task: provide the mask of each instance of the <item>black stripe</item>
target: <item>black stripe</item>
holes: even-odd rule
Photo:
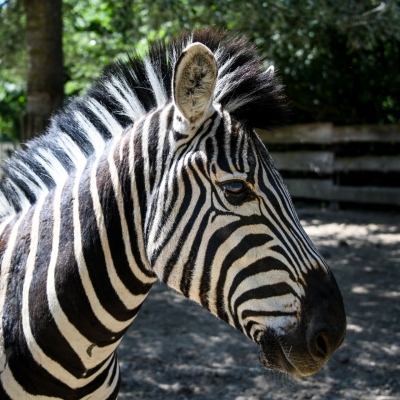
[[[264,316],[268,317],[268,316],[272,317],[289,316],[296,316],[297,314],[294,310],[293,312],[273,311],[265,311],[249,310],[245,310],[241,313],[241,317],[243,320],[251,317]]]
[[[251,332],[252,328],[254,325],[259,326],[259,324],[254,321],[250,321],[246,323],[246,325],[240,330],[244,333],[251,339],[253,339],[251,335]],[[259,332],[259,330],[256,330],[255,333]]]
[[[251,300],[262,299],[268,299],[285,295],[290,294],[297,298],[297,295],[290,285],[285,282],[282,282],[277,284],[271,285],[266,285],[251,289],[247,291],[238,297],[234,303],[232,307],[234,311],[234,317],[244,319],[243,313],[239,317],[238,313],[238,309],[240,305],[247,301]],[[270,311],[265,311],[269,316]],[[276,310],[277,313],[282,311]],[[286,315],[286,313],[283,314]]]
[[[104,308],[110,314],[120,321],[125,321],[133,317],[135,314],[132,310],[128,310],[122,302],[112,285],[108,274],[107,267],[98,230],[90,188],[90,183],[91,167],[87,172],[82,176],[79,189],[79,209],[81,228],[81,235],[84,259],[85,259],[91,281],[92,281],[97,297]],[[99,196],[104,195],[99,192]],[[108,199],[113,202],[116,200]],[[108,216],[104,215],[105,219]]]
[[[259,151],[258,156],[261,162],[266,164],[259,171],[259,181],[260,189],[264,192],[278,216],[277,218],[271,213],[270,217],[279,225],[286,225],[291,233],[291,235],[285,235],[285,240],[281,239],[282,243],[288,242],[293,248],[293,252],[288,246],[286,249],[288,253],[292,256],[295,261],[302,262],[306,256],[300,247],[300,243],[303,243],[304,247],[307,247],[304,237],[303,230],[299,228],[299,224],[291,203],[290,197],[285,194],[286,190],[281,177],[271,162],[266,149],[259,146],[258,149]],[[268,171],[268,181],[273,187],[277,195],[277,199],[275,196],[266,186],[262,179],[262,175],[263,171]],[[288,220],[284,213],[278,201],[279,199],[283,207],[290,219]],[[301,269],[298,268],[298,275],[302,275]],[[268,209],[267,205],[264,203],[265,207]],[[309,254],[314,258],[314,255]]]
[[[48,305],[47,290],[46,288],[49,263],[52,251],[53,227],[54,221],[53,217],[54,197],[54,191],[48,197],[42,208],[40,216],[38,245],[33,274],[29,292],[29,311],[31,331],[37,343],[46,355],[61,365],[74,376],[78,378],[85,372],[85,368],[78,356],[60,332],[53,318]],[[56,286],[61,285],[58,281]]]
[[[192,188],[195,184],[199,188],[200,194],[197,198],[195,206],[187,221],[179,239],[177,238],[176,242],[180,245],[176,247],[174,252],[167,261],[164,268],[162,280],[167,283],[169,276],[180,257],[182,248],[189,246],[193,248],[193,244],[187,244],[186,241],[190,233],[207,198],[206,188],[194,168],[190,167],[189,168],[192,172],[192,176],[194,176],[195,183],[189,179],[185,172],[183,175],[183,180],[185,188],[185,196],[186,202],[185,200],[174,217],[174,224],[168,237],[169,241],[175,234],[175,229],[184,217],[187,217],[187,211],[193,195]],[[193,267],[195,249],[188,252],[193,254],[188,258],[192,260],[192,265],[191,270]],[[189,275],[186,279],[190,279]],[[170,214],[168,217],[171,218]]]
[[[80,278],[78,267],[75,259],[74,248],[73,202],[70,194],[73,188],[74,181],[72,178],[65,187],[62,195],[61,210],[60,240],[55,279],[56,280],[58,300],[64,312],[72,324],[91,342],[99,346],[104,346],[112,343],[117,339],[112,339],[113,336],[120,336],[121,334],[117,335],[105,328],[96,317],[91,307]]]
[[[134,217],[135,208],[132,197],[131,185],[133,177],[129,176],[131,175],[129,168],[129,140],[125,140],[123,150],[123,158],[122,162],[119,162],[119,157],[117,157],[117,150],[114,157],[117,167],[118,175],[121,185],[125,217],[129,233],[131,247],[135,262],[137,266],[143,274],[149,277],[155,277],[155,274],[147,269],[140,255],[138,233],[135,227],[135,215]],[[136,206],[136,210],[138,210],[139,206]]]
[[[109,368],[107,368],[96,377],[93,381],[81,388],[73,389],[57,379],[46,370],[33,359],[26,344],[25,340],[21,340],[18,349],[11,354],[8,360],[8,366],[11,370],[16,381],[29,393],[33,395],[60,397],[64,399],[78,399],[88,395],[104,384],[108,374]],[[21,356],[25,362],[21,363]],[[115,358],[115,355],[110,356]]]
[[[0,399],[3,400],[12,400],[5,391],[2,383],[0,379]]]
[[[145,121],[141,120],[134,131],[133,145],[134,157],[134,183],[136,187],[137,197],[138,195],[139,204],[134,206],[139,206],[140,213],[142,222],[142,230],[144,231],[144,225],[146,213],[147,195],[145,186],[144,171],[144,156],[142,153],[142,138],[143,126]]]
[[[239,322],[236,310],[240,304],[236,304],[238,300],[236,300],[235,305],[232,305],[231,302],[232,297],[242,281],[251,276],[262,273],[266,273],[275,270],[280,270],[288,272],[290,280],[295,281],[293,276],[284,264],[280,261],[272,257],[266,257],[256,261],[256,262],[242,269],[235,277],[229,289],[228,296],[228,305],[230,312],[233,317],[235,321],[235,325],[238,326]],[[271,292],[263,293],[262,298],[272,297],[274,293],[272,288]],[[292,292],[296,297],[297,295],[293,291]]]
[[[203,237],[206,230],[207,226],[210,222],[210,216],[211,212],[207,211],[203,216],[197,232],[192,244],[188,259],[183,268],[182,278],[180,284],[180,290],[184,296],[189,297],[190,290],[192,282],[192,276],[198,253],[198,250],[203,242]]]
[[[302,262],[303,257],[296,251],[297,245],[295,242],[295,238],[294,234],[293,237],[289,234],[283,232],[283,234],[279,231],[279,227],[284,232],[285,222],[286,218],[280,213],[279,209],[279,205],[276,200],[272,192],[268,190],[264,184],[259,183],[261,188],[266,195],[268,199],[271,203],[273,208],[279,215],[277,218],[272,211],[268,213],[268,218],[262,215],[263,222],[271,232],[271,234],[277,238],[280,242],[282,247],[284,247],[285,257],[292,266],[294,270],[296,270],[298,276],[302,275],[301,269],[297,263],[298,262]],[[261,201],[268,212],[269,208],[262,198]],[[293,228],[289,225],[289,231],[293,234]],[[289,249],[291,245],[292,249]],[[291,257],[293,260],[292,262]]]
[[[99,167],[97,171],[98,178],[97,181],[97,187],[105,224],[105,229],[112,259],[117,275],[130,292],[135,295],[140,295],[145,294],[151,289],[151,284],[145,284],[135,276],[133,272],[129,267],[129,263],[124,244],[120,217],[124,218],[125,215],[120,216],[117,203],[116,195],[114,191],[108,163],[103,162]],[[125,313],[124,308],[121,307],[119,318]],[[128,310],[126,313],[127,316],[131,315]],[[116,151],[118,156],[118,147]]]
[[[147,150],[148,158],[150,169],[148,172],[149,176],[150,190],[154,187],[155,178],[157,171],[157,169],[161,167],[158,163],[157,154],[157,150],[160,139],[160,135],[166,132],[159,132],[160,124],[160,111],[156,111],[146,118],[150,118],[149,128],[148,133],[148,146]]]
[[[208,301],[208,293],[210,289],[210,268],[213,262],[213,260],[220,244],[225,242],[228,237],[235,231],[244,225],[253,225],[255,221],[254,217],[242,217],[239,221],[235,221],[224,227],[217,230],[210,238],[205,256],[203,273],[202,274],[200,289],[200,296],[202,305],[209,310]],[[253,246],[250,240],[245,237],[240,246],[230,252],[232,262],[236,259],[240,257],[249,249]],[[227,267],[228,269],[230,265],[226,257],[221,270],[221,274],[226,273]],[[267,239],[267,235],[266,234],[264,238],[264,244]],[[221,304],[218,300],[218,304]],[[220,279],[218,284],[220,284]]]
[[[115,356],[115,361],[114,365],[108,384],[108,386],[111,386],[115,378],[116,374],[118,374],[118,380],[114,390],[113,391],[107,399],[110,400],[112,400],[117,399],[119,391],[121,381],[121,377],[119,371],[119,366],[118,361],[116,358],[116,354]]]
[[[287,272],[291,281],[296,282],[296,279],[286,265],[279,260],[273,257],[266,256],[249,265],[244,267],[235,277],[229,289],[228,296],[229,301],[240,284],[240,283],[247,278],[251,276],[263,273],[266,273],[274,270]],[[274,246],[273,249],[277,249]]]
[[[9,274],[8,276],[9,280],[6,292],[5,301],[3,311],[3,320],[2,320],[4,344],[6,351],[13,349],[17,346],[20,336],[23,336],[21,319],[22,293],[25,277],[25,268],[27,259],[29,254],[31,227],[31,223],[35,207],[34,205],[23,218],[19,226],[18,232],[10,261]]]
[[[248,234],[242,239],[240,243],[227,254],[222,264],[216,289],[216,300],[218,307],[218,315],[222,320],[228,321],[228,318],[226,308],[229,307],[229,303],[224,305],[224,289],[227,275],[230,268],[233,263],[245,255],[250,249],[262,246],[272,240],[272,237],[266,234]],[[245,264],[236,277],[235,284],[239,285],[239,279],[245,279],[253,269],[247,270]],[[253,218],[251,216],[249,223]]]
[[[218,168],[224,171],[228,172],[232,172],[226,155],[225,150],[226,135],[230,135],[230,133],[225,131],[224,122],[222,118],[221,119],[215,133],[216,144],[215,144],[217,152],[217,162]]]

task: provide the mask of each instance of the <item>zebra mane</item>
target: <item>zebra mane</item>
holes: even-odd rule
[[[136,53],[129,55],[127,61],[120,61],[110,65],[85,95],[74,100],[62,111],[52,117],[49,127],[43,135],[26,143],[24,150],[19,150],[2,166],[4,177],[0,185],[0,217],[11,216],[30,207],[39,197],[67,179],[69,173],[83,166],[90,155],[102,148],[109,139],[118,136],[138,119],[152,110],[165,104],[172,99],[172,89],[171,84],[175,63],[182,52],[190,43],[199,42],[207,46],[214,54],[218,67],[218,75],[214,96],[214,103],[218,103],[236,118],[254,127],[269,129],[285,124],[287,113],[283,103],[282,86],[270,67],[267,71],[263,66],[263,61],[254,46],[249,43],[247,38],[239,35],[229,35],[224,31],[209,28],[187,33],[173,39],[167,44],[162,41],[157,41],[150,45],[147,55],[143,56]]]

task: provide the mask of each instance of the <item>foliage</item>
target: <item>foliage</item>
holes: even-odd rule
[[[21,117],[26,104],[25,91],[25,76],[27,59],[25,50],[26,44],[26,39],[24,35],[24,19],[22,11],[22,6],[19,1],[5,1],[0,0],[0,105],[0,137],[2,138],[4,133],[8,136],[14,138],[18,135]]]
[[[157,37],[170,37],[183,29],[191,29],[207,25],[214,25],[249,34],[256,45],[260,47],[268,61],[274,63],[282,76],[293,111],[292,122],[331,121],[339,124],[362,123],[400,123],[400,6],[399,1],[351,0],[344,2],[333,0],[250,0],[245,2],[238,0],[217,1],[209,0],[151,0],[64,0],[64,49],[65,55],[66,95],[76,95],[89,84],[107,64],[130,49],[144,49],[147,42]],[[0,130],[5,130],[5,121],[18,121],[24,102],[19,94],[23,92],[26,66],[25,39],[23,33],[24,20],[19,0],[0,0],[0,91]]]

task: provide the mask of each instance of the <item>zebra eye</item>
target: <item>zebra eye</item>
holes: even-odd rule
[[[236,180],[234,181],[230,181],[222,184],[221,186],[225,193],[234,195],[241,194],[245,192],[247,188],[244,182],[240,180]]]

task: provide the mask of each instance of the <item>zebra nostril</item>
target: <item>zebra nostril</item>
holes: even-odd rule
[[[330,353],[330,346],[328,336],[324,333],[322,332],[317,334],[312,342],[312,345],[310,350],[313,355],[313,356],[318,358],[323,359],[327,358]]]
[[[325,333],[320,333],[315,337],[314,341],[315,349],[316,349],[318,354],[320,354],[322,358],[326,358],[329,352],[329,340]]]

